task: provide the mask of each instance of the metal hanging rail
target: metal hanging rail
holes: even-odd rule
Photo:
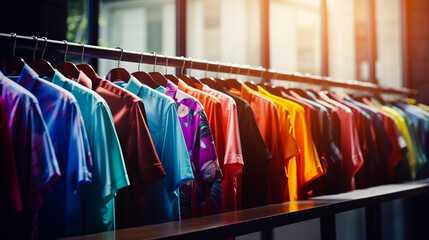
[[[122,61],[139,63],[154,64],[156,58],[156,64],[159,65],[180,68],[187,68],[207,71],[228,73],[262,78],[304,83],[333,87],[349,88],[350,89],[372,91],[382,93],[413,95],[419,94],[417,90],[404,88],[399,89],[385,88],[373,83],[354,80],[343,80],[326,77],[316,76],[308,74],[278,72],[272,69],[268,69],[261,67],[256,67],[222,63],[174,56],[170,56],[153,53],[144,53],[133,51],[123,50]],[[80,43],[70,43],[63,41],[46,39],[47,49],[64,54],[66,50],[66,46],[68,46],[67,54],[81,56],[84,46],[84,57],[99,58],[114,60],[119,60],[121,54],[121,50],[116,48],[111,48],[89,45],[84,45]],[[9,38],[11,47],[16,43],[16,48],[34,50],[36,46],[36,41],[33,37],[10,34],[0,33],[0,38]],[[42,51],[45,46],[45,39],[39,38],[39,43],[36,49]]]

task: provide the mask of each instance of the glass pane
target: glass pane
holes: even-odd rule
[[[68,0],[67,3],[68,16],[67,17],[67,41],[75,43],[81,42],[83,43],[87,43],[88,37],[88,10],[87,8],[88,4],[88,0]],[[80,56],[67,55],[67,61],[78,62],[80,63]]]
[[[341,79],[355,79],[363,81],[369,81],[369,64],[368,19],[368,6],[367,1],[351,0],[327,0],[328,14],[328,28],[329,76]]]
[[[295,0],[291,1],[270,1],[270,52],[271,68],[284,71],[308,73],[320,75],[321,69],[321,31],[320,0]]]
[[[159,54],[175,55],[175,0],[159,0],[155,1],[141,0],[102,0],[100,3],[100,17],[99,21],[100,27],[100,37],[99,42],[100,46],[115,47],[119,46],[124,49],[129,50],[147,52],[155,52]],[[110,69],[117,67],[117,61],[105,60],[99,60],[99,74],[104,77]],[[137,63],[122,62],[120,66],[125,68],[130,72],[137,71],[138,65]],[[153,71],[153,65],[146,65],[142,64],[140,70]],[[156,71],[165,71],[164,68],[157,67]],[[168,71],[173,73],[173,67]]]
[[[402,60],[401,37],[401,23],[400,0],[376,0],[376,19],[377,41],[377,57],[376,68],[377,78],[380,84],[380,85],[399,88],[402,87]]]
[[[232,63],[244,65],[248,64],[254,66],[260,66],[260,0],[187,0],[187,56],[193,58],[202,60],[204,59],[226,63]],[[204,77],[205,71],[192,71],[192,75],[199,77]],[[227,78],[228,74],[220,74],[218,75]],[[209,77],[216,73],[208,73]]]

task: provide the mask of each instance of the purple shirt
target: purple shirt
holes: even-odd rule
[[[182,131],[184,136],[194,175],[195,180],[189,182],[180,189],[181,206],[181,212],[182,218],[187,218],[192,217],[192,212],[191,207],[195,204],[198,210],[197,216],[204,216],[204,203],[215,181],[222,178],[222,173],[219,164],[211,131],[205,111],[200,102],[191,96],[179,90],[178,87],[169,81],[165,90],[165,94],[170,97],[176,102],[177,106],[178,115]],[[196,203],[192,204],[192,184],[196,191]],[[163,89],[156,89],[163,92]]]

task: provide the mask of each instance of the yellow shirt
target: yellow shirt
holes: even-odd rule
[[[325,173],[321,165],[310,130],[308,128],[306,122],[304,108],[296,103],[280,97],[271,94],[260,86],[258,86],[258,91],[261,95],[266,97],[274,102],[278,109],[284,109],[279,111],[278,110],[279,118],[285,116],[281,116],[286,110],[289,114],[290,123],[290,131],[289,131],[296,140],[300,150],[299,155],[290,159],[285,169],[288,178],[289,194],[290,201],[295,201],[302,198],[302,193],[300,192],[303,187],[318,177],[319,177]],[[285,142],[286,146],[291,143]],[[284,124],[288,127],[287,123]]]
[[[400,133],[403,137],[407,143],[408,151],[406,155],[409,162],[409,164],[411,172],[413,179],[415,178],[415,168],[417,164],[418,161],[415,148],[408,128],[404,119],[399,113],[392,109],[388,107],[382,105],[377,101],[373,99],[370,101],[376,106],[382,109],[383,110],[392,117]]]

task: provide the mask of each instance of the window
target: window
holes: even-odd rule
[[[293,0],[287,1],[281,0],[273,1],[270,4],[270,44],[271,68],[277,69],[283,71],[308,73],[320,75],[321,69],[321,31],[320,0]]]
[[[124,49],[129,50],[147,52],[155,52],[159,54],[175,55],[175,0],[137,0],[128,0],[124,1],[116,0],[105,0],[100,2],[100,37],[99,41],[100,45],[110,47],[115,47],[119,46]],[[101,76],[105,76],[110,69],[117,67],[117,61],[105,60],[99,59],[99,72]],[[136,63],[122,62],[121,66],[132,72],[137,71],[138,66]],[[147,65],[141,64],[141,70],[152,71],[153,65]]]

